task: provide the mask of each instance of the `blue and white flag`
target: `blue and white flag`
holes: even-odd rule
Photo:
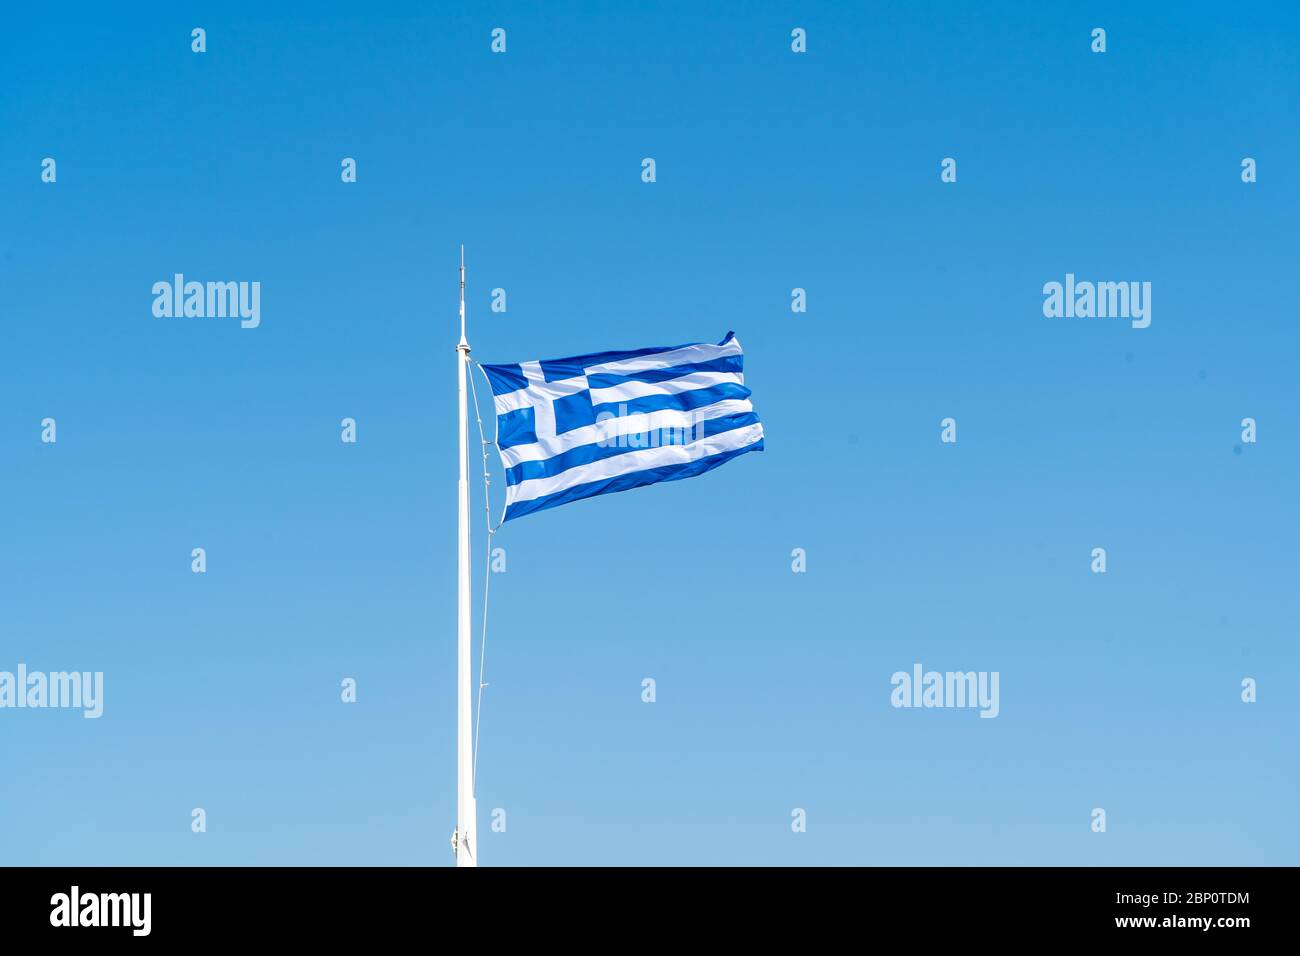
[[[743,453],[763,450],[763,430],[744,384],[742,347],[732,332],[720,343],[606,352],[556,360],[482,366],[492,387],[497,418],[497,442],[506,476],[506,520],[587,497],[700,475]]]

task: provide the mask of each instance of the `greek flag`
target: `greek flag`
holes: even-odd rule
[[[743,453],[763,449],[763,431],[744,384],[742,347],[730,331],[721,343],[605,352],[557,360],[481,366],[492,388],[497,419],[497,443],[507,478],[505,521],[583,498],[700,475]]]

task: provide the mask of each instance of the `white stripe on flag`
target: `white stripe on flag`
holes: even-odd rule
[[[590,389],[592,404],[624,402],[651,395],[675,394],[691,390],[727,383],[743,385],[743,374],[731,372],[711,372],[700,371],[682,375],[674,379],[657,382],[631,381],[615,386]]]

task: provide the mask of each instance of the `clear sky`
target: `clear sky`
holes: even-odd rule
[[[1293,4],[893,4],[423,4],[10,6],[0,33],[0,671],[103,671],[104,716],[89,721],[73,710],[0,710],[0,864],[450,864],[455,794],[455,348],[458,243],[465,242],[474,358],[499,363],[739,336],[767,448],[699,478],[565,505],[506,525],[507,573],[494,575],[478,783],[483,864],[1276,864],[1297,862],[1299,416],[1295,303],[1300,19]],[[891,674],[914,666],[1000,673],[1000,713],[891,707]],[[260,326],[219,318],[155,318],[151,286],[178,273],[199,281],[260,281]],[[1151,282],[1152,323],[1043,316],[1044,283],[1078,280]],[[492,288],[507,290],[507,312],[490,312]],[[357,443],[339,440],[343,417],[356,419]],[[1242,183],[1242,158],[1257,160],[1258,182]],[[957,160],[957,182],[940,182],[943,158]],[[207,811],[207,833],[191,833],[192,809]],[[807,30],[807,53],[791,52],[793,28]],[[42,443],[42,419],[57,420],[57,443]],[[1107,30],[1106,53],[1091,52],[1093,27]],[[206,53],[191,52],[192,28],[206,29]]]

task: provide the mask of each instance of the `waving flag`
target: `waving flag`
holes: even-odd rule
[[[730,331],[721,343],[598,353],[557,360],[481,366],[491,384],[498,424],[497,442],[506,476],[506,520],[583,498],[702,474],[743,453],[763,450],[763,431],[744,384],[742,347]]]

